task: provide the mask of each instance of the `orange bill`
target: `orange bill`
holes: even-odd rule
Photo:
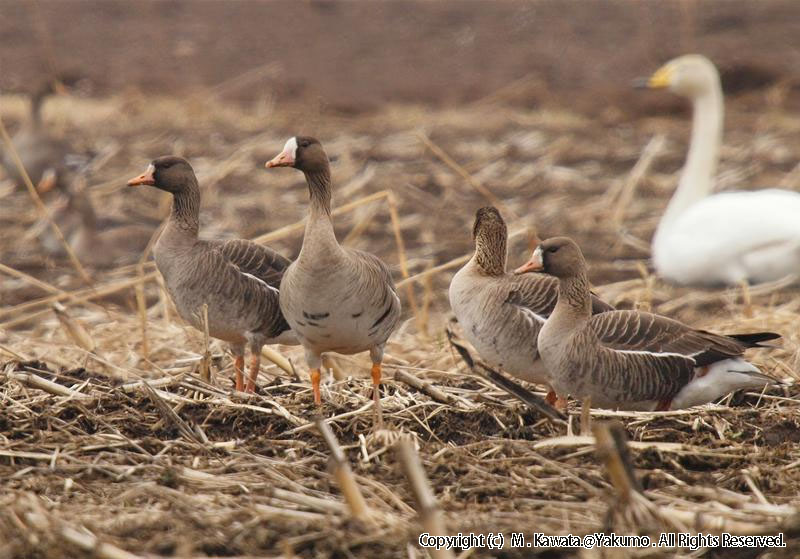
[[[537,247],[534,251],[530,259],[524,264],[514,270],[514,274],[521,274],[531,272],[543,272],[544,266],[541,247]]]
[[[155,184],[154,172],[155,170],[153,165],[151,164],[144,173],[138,176],[127,181],[127,186],[134,186],[145,185],[154,186]]]

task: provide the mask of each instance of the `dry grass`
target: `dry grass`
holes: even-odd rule
[[[315,410],[300,349],[279,347],[260,375],[259,396],[232,393],[232,367],[219,342],[204,343],[203,334],[180,323],[151,264],[91,273],[95,284],[87,289],[66,260],[47,260],[30,234],[38,215],[29,198],[2,182],[0,223],[9,241],[0,247],[3,278],[0,315],[0,557],[149,556],[424,556],[413,544],[420,531],[413,492],[392,449],[400,441],[415,445],[449,532],[587,533],[609,528],[619,533],[699,530],[748,534],[785,531],[791,546],[800,544],[796,497],[800,473],[800,400],[797,392],[800,290],[787,282],[753,288],[706,291],[669,287],[647,273],[647,244],[682,162],[688,123],[680,119],[643,119],[634,124],[613,113],[596,120],[567,112],[511,110],[480,104],[464,109],[432,112],[418,107],[391,107],[373,116],[345,118],[262,104],[243,111],[202,93],[189,100],[145,98],[131,94],[101,101],[54,101],[45,112],[58,131],[106,155],[90,179],[90,193],[104,213],[163,219],[169,205],[160,193],[123,187],[152,157],[170,152],[188,156],[203,186],[202,226],[206,235],[232,234],[261,239],[290,256],[300,247],[306,193],[299,173],[263,171],[261,167],[294,132],[314,132],[334,159],[335,193],[336,222],[339,238],[383,256],[401,280],[407,319],[388,345],[383,409],[386,429],[374,432],[366,356],[335,358],[336,381],[323,386],[324,408]],[[660,413],[592,412],[592,417],[622,420],[643,493],[622,507],[589,436],[578,432],[579,410],[572,409],[566,424],[546,419],[467,368],[446,340],[448,267],[458,266],[469,251],[473,210],[495,197],[504,203],[512,232],[511,264],[525,261],[534,236],[573,235],[584,247],[599,294],[620,306],[646,308],[718,331],[775,330],[785,335],[779,349],[752,351],[753,361],[788,384],[761,394],[739,395],[703,409]],[[777,111],[751,116],[732,109],[721,170],[725,186],[778,184],[797,189],[795,164],[800,158],[800,120]],[[338,439],[365,509],[345,499],[329,467],[331,452],[313,422],[320,412]],[[547,556],[596,557],[600,552],[565,550]],[[493,554],[520,558],[538,550],[505,549]],[[656,557],[656,550],[627,550],[619,556]],[[12,120],[23,111],[0,104],[0,116]],[[210,361],[211,384],[201,380],[201,364]],[[388,204],[397,201],[396,222]]]

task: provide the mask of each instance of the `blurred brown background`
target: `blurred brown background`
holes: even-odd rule
[[[632,77],[645,74],[675,55],[693,51],[705,53],[720,66],[728,95],[783,79],[791,84],[800,77],[800,4],[793,0],[759,1],[599,1],[473,2],[175,1],[4,1],[0,2],[0,88],[5,91],[26,91],[50,65],[84,74],[88,93],[101,96],[135,87],[147,94],[173,94],[223,84],[225,99],[247,102],[269,94],[278,100],[302,99],[339,112],[373,111],[388,101],[442,105],[477,101],[489,95],[499,95],[508,103],[532,107],[542,104],[568,104],[585,111],[605,105],[652,103],[628,91]]]

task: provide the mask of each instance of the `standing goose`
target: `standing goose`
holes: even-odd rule
[[[454,275],[449,288],[450,305],[463,329],[464,335],[488,363],[528,382],[549,385],[549,377],[537,349],[537,338],[542,327],[556,305],[558,282],[555,278],[541,274],[516,275],[506,271],[507,246],[507,227],[498,210],[492,206],[477,210],[473,231],[475,250],[473,257]],[[614,308],[592,295],[592,313],[603,312]],[[548,402],[555,403],[555,392],[548,393]]]
[[[204,303],[208,305],[208,329],[211,336],[228,342],[235,359],[236,389],[242,391],[245,343],[250,351],[250,370],[245,391],[254,392],[259,369],[261,349],[264,344],[281,343],[297,343],[279,308],[278,286],[290,261],[273,250],[247,240],[206,241],[198,239],[200,199],[199,187],[193,169],[185,159],[174,156],[165,156],[154,160],[143,174],[128,181],[128,186],[147,185],[172,193],[173,197],[171,215],[153,250],[156,265],[164,278],[167,289],[181,317],[197,329],[203,330],[202,308]]]
[[[89,158],[84,154],[78,154],[68,141],[54,136],[42,121],[42,108],[47,98],[64,90],[65,83],[73,80],[47,80],[31,96],[30,117],[13,136],[12,142],[29,177],[41,194],[56,188],[66,191],[72,173],[77,169],[87,164]],[[18,187],[24,189],[24,180],[10,150],[2,150],[2,163],[8,175]]]
[[[71,193],[69,205],[79,218],[78,224],[69,236],[69,242],[78,259],[83,263],[92,267],[105,268],[130,264],[137,261],[140,253],[145,249],[153,234],[152,228],[144,224],[128,222],[104,223],[99,221],[89,195],[81,189]]]
[[[372,363],[373,396],[377,418],[380,423],[380,396],[381,366],[385,343],[399,321],[401,306],[388,268],[378,257],[362,251],[343,247],[336,240],[331,215],[331,178],[329,160],[320,142],[314,138],[297,136],[287,141],[282,152],[266,164],[266,168],[293,167],[304,173],[310,194],[310,207],[302,247],[297,259],[286,270],[280,285],[280,307],[304,348],[313,387],[315,403],[320,404],[321,355],[326,352],[352,354],[369,350]]]
[[[59,192],[50,205],[52,216],[82,264],[97,267],[110,267],[135,263],[153,235],[153,228],[160,223],[144,219],[137,221],[116,216],[98,216],[90,197],[83,188],[75,188],[74,184],[64,192]],[[49,220],[41,217],[30,229],[25,238],[37,238],[44,252],[51,257],[65,257],[64,246],[49,226]]]
[[[589,397],[593,405],[604,408],[658,410],[678,409],[709,402],[738,389],[759,388],[775,382],[741,357],[747,348],[760,347],[759,342],[775,339],[780,335],[768,332],[727,336],[694,329],[669,318],[639,311],[613,311],[592,315],[590,294],[584,258],[579,248],[570,238],[556,237],[542,242],[527,263],[516,272],[541,271],[558,278],[558,302],[539,334],[538,345],[543,363],[551,375],[551,384],[558,393],[583,399]]]
[[[653,263],[658,274],[679,284],[696,285],[735,284],[743,281],[760,282],[775,280],[800,270],[800,193],[779,189],[711,194],[723,129],[723,96],[718,73],[711,61],[701,55],[686,55],[668,62],[641,84],[650,88],[666,88],[691,100],[693,107],[692,133],[688,156],[675,193],[656,230],[652,243]]]

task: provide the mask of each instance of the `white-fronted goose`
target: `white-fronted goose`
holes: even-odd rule
[[[694,285],[736,284],[743,281],[764,282],[800,272],[800,193],[778,189],[768,189],[751,192],[727,192],[712,195],[723,126],[723,96],[718,72],[712,62],[700,55],[685,55],[668,62],[642,83],[647,88],[665,88],[692,101],[693,109],[692,135],[687,159],[676,190],[658,226],[652,241],[652,256],[657,273],[668,280],[681,284]]]
[[[115,216],[98,216],[88,194],[82,189],[69,188],[66,192],[59,192],[48,203],[52,217],[83,265],[101,268],[131,264],[137,262],[153,233],[153,229],[160,223],[144,220],[134,221]],[[65,257],[64,246],[52,230],[46,218],[40,218],[28,232],[26,238],[37,238],[44,252],[51,257]]]
[[[551,384],[558,393],[583,399],[590,398],[593,405],[604,408],[658,410],[677,409],[710,402],[735,390],[746,388],[761,388],[775,381],[742,358],[744,351],[764,341],[775,339],[780,335],[767,332],[727,336],[694,329],[666,317],[640,311],[613,311],[592,315],[590,294],[584,258],[579,248],[570,238],[556,237],[542,242],[525,265],[516,272],[539,271],[555,276],[559,281],[557,305],[539,333],[538,345],[543,363],[551,375]]]
[[[78,153],[67,140],[54,136],[42,120],[42,108],[45,101],[49,96],[62,91],[66,79],[45,81],[31,96],[30,117],[13,136],[12,142],[32,182],[40,192],[44,193],[56,188],[65,190],[76,170],[88,163],[88,157]],[[14,181],[18,188],[25,189],[24,181],[12,154],[4,146],[2,150],[2,163],[8,176]]]
[[[250,352],[250,370],[245,391],[254,392],[259,368],[261,349],[264,344],[279,343],[298,343],[279,309],[278,286],[290,260],[272,250],[247,240],[206,241],[198,239],[200,200],[200,191],[193,169],[185,159],[174,156],[165,156],[154,160],[142,175],[128,181],[128,186],[149,185],[173,194],[171,215],[153,250],[156,265],[164,278],[167,289],[181,317],[196,328],[202,329],[202,305],[207,303],[209,335],[228,342],[235,359],[236,389],[243,390],[242,372],[246,344]]]
[[[329,160],[319,140],[308,137],[293,137],[287,141],[282,152],[265,165],[269,167],[293,167],[304,173],[310,194],[310,206],[302,248],[298,257],[286,270],[280,288],[280,303],[283,313],[305,349],[316,403],[321,404],[320,385],[321,355],[326,352],[352,354],[369,350],[372,363],[373,394],[377,416],[380,421],[379,390],[384,346],[399,320],[401,307],[389,270],[381,260],[372,254],[340,246],[335,236],[331,215],[331,178]]]
[[[126,222],[100,224],[88,194],[83,190],[71,193],[69,206],[79,217],[78,225],[69,236],[69,242],[78,259],[83,263],[92,267],[105,268],[135,263],[153,235],[153,228],[142,224]]]
[[[555,306],[558,292],[558,282],[555,278],[542,274],[515,275],[506,271],[507,247],[507,230],[505,222],[495,207],[483,207],[476,212],[473,233],[475,252],[472,258],[454,275],[449,288],[450,305],[463,329],[466,338],[489,364],[528,382],[549,385],[547,370],[539,357],[537,338],[542,327]],[[614,308],[592,295],[592,312],[603,312]],[[552,391],[548,396],[548,401],[553,404],[555,395]]]

